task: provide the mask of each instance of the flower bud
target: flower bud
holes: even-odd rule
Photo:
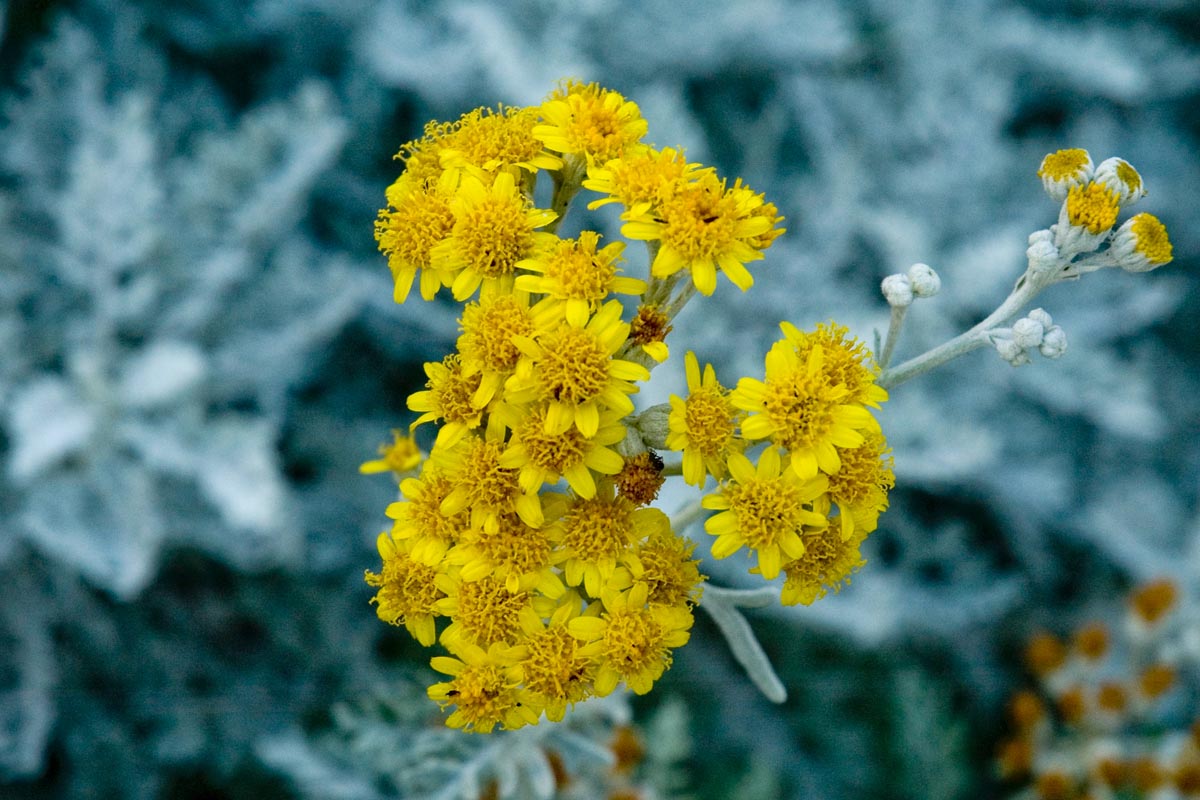
[[[922,263],[916,263],[911,266],[906,274],[911,285],[913,294],[917,297],[932,297],[939,292],[941,285],[940,277],[929,265]]]
[[[1109,253],[1119,267],[1130,272],[1142,272],[1152,270],[1171,261],[1173,249],[1165,228],[1157,218],[1147,213],[1140,213],[1127,220],[1114,234]]]
[[[997,339],[994,345],[997,351],[1003,359],[1015,367],[1029,363],[1030,360],[1024,348],[1011,339]]]
[[[1023,349],[1030,349],[1038,347],[1043,342],[1044,326],[1039,322],[1027,317],[1014,322],[1012,329],[1013,342]]]
[[[1029,237],[1029,246],[1026,252],[1028,263],[1028,268],[1031,273],[1039,276],[1048,275],[1061,269],[1062,261],[1059,251],[1053,240],[1055,235],[1049,230],[1043,230],[1037,232]]]
[[[881,284],[881,290],[889,305],[893,307],[907,307],[913,302],[914,294],[912,283],[907,276],[900,274],[895,274],[885,277]]]
[[[1071,187],[1084,184],[1092,178],[1093,170],[1093,161],[1085,149],[1064,149],[1045,156],[1037,173],[1042,180],[1046,192],[1053,200],[1064,201]]]
[[[1093,180],[1118,194],[1120,205],[1132,205],[1147,194],[1141,176],[1129,163],[1117,157],[1113,157],[1101,162],[1095,170]]]
[[[1052,319],[1050,314],[1041,308],[1035,308],[1026,315],[1030,319],[1040,323],[1047,331],[1052,325]]]
[[[1038,349],[1042,356],[1051,359],[1056,359],[1062,356],[1066,352],[1068,343],[1065,332],[1060,326],[1054,325],[1045,331]]]

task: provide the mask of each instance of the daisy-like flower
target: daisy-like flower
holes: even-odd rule
[[[618,267],[624,247],[624,242],[613,242],[597,250],[600,235],[593,231],[582,231],[576,239],[558,240],[552,247],[521,263],[519,267],[537,274],[517,276],[515,285],[518,290],[547,295],[543,311],[564,319],[575,327],[583,327],[590,316],[610,293],[625,294],[642,294],[646,289],[646,283],[639,279],[620,275]]]
[[[480,108],[464,114],[456,124],[454,130],[442,140],[438,153],[441,165],[448,169],[481,169],[487,172],[522,170],[531,175],[542,169],[553,171],[562,168],[562,160],[546,150],[542,142],[532,135],[538,118],[537,108],[501,107],[496,110]]]
[[[432,300],[443,283],[442,275],[434,265],[433,250],[451,233],[454,223],[454,215],[450,205],[457,179],[452,175],[436,180],[418,181],[405,174],[389,188],[387,195],[389,208],[380,210],[374,228],[379,250],[387,256],[394,283],[394,301],[404,303],[419,272],[419,290],[424,301]]]
[[[1119,212],[1119,193],[1101,184],[1093,181],[1084,185],[1070,187],[1064,208],[1070,226],[1085,228],[1090,234],[1100,234],[1112,228]]]
[[[712,172],[711,168],[704,168],[699,164],[687,162],[682,151],[666,148],[660,151],[646,145],[632,149],[620,158],[609,161],[602,167],[592,166],[588,171],[588,178],[583,181],[583,186],[605,196],[588,204],[588,209],[593,210],[606,204],[617,202],[623,205],[628,216],[635,217],[643,215],[656,205],[671,198],[677,189],[704,172]]]
[[[838,508],[841,537],[846,540],[857,531],[868,533],[876,529],[879,515],[888,508],[888,493],[895,481],[886,440],[881,433],[871,432],[866,435],[865,440],[859,447],[845,449],[840,452],[841,468],[829,478],[829,497]]]
[[[520,636],[519,616],[524,609],[533,609],[534,594],[524,591],[510,592],[503,581],[488,575],[476,581],[467,581],[452,572],[443,571],[436,576],[436,584],[444,595],[435,605],[439,613],[450,618],[452,622],[442,632],[439,638],[441,644],[453,653],[461,653],[466,645],[475,645],[486,648],[496,643],[514,644]]]
[[[834,383],[824,369],[825,349],[819,345],[810,346],[806,359],[801,360],[792,344],[785,339],[775,343],[765,357],[765,381],[742,377],[730,397],[732,405],[751,414],[741,423],[741,435],[748,440],[767,439],[790,452],[791,469],[801,478],[811,478],[819,471],[829,474],[837,473],[841,463],[837,448],[859,447],[864,441],[862,430],[875,428],[877,424],[866,407],[850,403],[849,389],[842,383]]]
[[[596,495],[589,499],[576,499],[570,504],[562,518],[548,529],[547,534],[557,544],[554,562],[563,569],[566,584],[571,587],[582,585],[589,596],[597,599],[615,577],[620,559],[635,543],[669,528],[669,521],[660,509],[637,506],[624,497],[616,494],[612,482],[605,480],[600,483]]]
[[[502,416],[514,434],[499,463],[502,468],[520,470],[519,485],[527,492],[536,492],[545,484],[553,484],[563,477],[578,496],[591,499],[596,493],[596,486],[592,471],[605,475],[615,475],[621,471],[625,460],[611,447],[625,439],[625,427],[620,423],[621,412],[605,411],[601,415],[595,436],[586,436],[574,426],[559,434],[546,433],[547,408],[539,405],[522,415],[513,413],[511,408],[497,409],[497,416]]]
[[[450,204],[455,221],[447,237],[431,250],[432,261],[449,282],[455,300],[464,301],[482,286],[481,296],[511,292],[518,263],[532,255],[538,245],[553,241],[553,235],[536,231],[557,218],[553,211],[534,208],[508,172],[499,172],[490,187],[472,174],[464,175]]]
[[[393,520],[392,536],[395,540],[406,542],[411,559],[430,567],[437,567],[447,551],[469,525],[469,516],[465,513],[446,515],[441,510],[442,503],[454,487],[451,481],[439,470],[427,466],[418,477],[405,479],[400,485],[402,500],[388,505],[386,515]]]
[[[725,463],[730,454],[743,451],[744,443],[735,436],[737,422],[741,415],[731,402],[728,391],[717,381],[712,364],[706,364],[702,376],[695,353],[688,351],[685,355],[685,370],[688,392],[687,400],[673,395],[669,398],[671,409],[668,419],[667,448],[683,452],[682,473],[686,483],[702,487],[708,473],[719,479],[726,475]]]
[[[616,92],[604,89],[595,83],[585,84],[572,81],[565,84],[552,94],[539,108],[545,123],[533,127],[533,134],[554,152],[582,156],[588,164],[603,163],[620,156],[627,149],[638,143],[647,132],[648,126],[636,104],[627,100]]]
[[[498,517],[495,532],[475,531],[464,537],[446,558],[447,565],[461,565],[460,577],[465,581],[476,581],[491,575],[502,582],[510,593],[537,591],[550,598],[558,598],[566,589],[551,565],[552,545],[543,529],[531,527],[514,514],[506,514]]]
[[[875,383],[880,371],[863,343],[850,336],[848,328],[834,323],[818,324],[813,332],[803,332],[787,321],[779,325],[786,339],[792,344],[799,359],[806,362],[812,347],[820,347],[822,351],[822,372],[831,385],[844,385],[848,391],[846,402],[879,408],[880,404],[888,399],[887,391]]]
[[[659,364],[666,361],[669,355],[669,349],[664,340],[674,327],[670,323],[670,317],[655,304],[643,304],[638,306],[630,327],[629,344],[640,347],[643,352]]]
[[[359,470],[361,474],[375,474],[389,471],[398,474],[402,474],[415,469],[422,461],[422,452],[411,434],[405,435],[398,430],[392,429],[393,443],[381,445],[378,450],[380,458],[368,461],[360,465]]]
[[[1117,157],[1112,157],[1100,163],[1095,170],[1093,181],[1112,191],[1116,192],[1118,196],[1118,203],[1122,206],[1132,205],[1145,196],[1146,191],[1142,178],[1135,168],[1126,161]]]
[[[518,339],[517,343],[525,357],[505,386],[506,397],[510,403],[526,403],[536,400],[547,403],[545,430],[547,434],[560,434],[575,426],[585,437],[594,436],[600,424],[601,412],[606,409],[617,412],[622,417],[633,412],[634,406],[628,395],[637,391],[632,382],[647,380],[650,374],[643,365],[613,357],[627,341],[630,326],[621,319],[622,306],[618,300],[607,302],[582,328],[564,322],[548,330],[543,328],[536,340]]]
[[[541,497],[533,491],[523,489],[520,484],[518,470],[504,467],[501,462],[507,446],[500,434],[483,438],[471,436],[460,446],[444,453],[443,468],[453,488],[441,503],[440,510],[444,516],[451,517],[461,513],[469,513],[472,528],[492,533],[498,529],[498,516],[514,512],[528,525],[535,528],[540,527],[544,520]]]
[[[784,605],[809,605],[824,596],[831,589],[837,592],[843,584],[849,582],[849,576],[865,563],[860,552],[860,546],[866,535],[866,530],[858,528],[847,538],[834,526],[805,527],[801,537],[804,543],[803,555],[784,564],[785,583],[782,590],[781,601]]]
[[[696,180],[679,188],[673,195],[659,204],[654,211],[630,220],[622,228],[622,234],[631,239],[659,241],[660,245],[651,267],[651,274],[658,278],[668,277],[684,269],[688,270],[698,291],[710,296],[715,289],[718,268],[744,292],[754,283],[745,263],[763,258],[762,253],[749,242],[767,234],[773,224],[771,218],[754,213],[762,204],[761,197],[741,188],[726,191],[725,183],[712,174],[704,173]]]
[[[444,594],[436,585],[436,572],[432,568],[413,560],[404,544],[395,542],[387,533],[381,533],[376,542],[383,565],[380,573],[365,572],[365,582],[378,590],[371,602],[376,605],[377,616],[383,621],[393,625],[404,625],[410,634],[424,646],[432,646],[436,639],[435,617],[440,615],[437,606],[444,598]]]
[[[534,612],[522,613],[521,624],[524,637],[521,641],[525,654],[520,663],[525,689],[537,696],[549,720],[561,722],[567,708],[592,695],[592,678],[595,666],[594,659],[586,654],[584,644],[569,632],[569,623],[581,614],[581,599],[572,593],[565,596],[546,622]]]
[[[472,403],[481,382],[480,374],[465,375],[463,370],[461,360],[457,354],[450,354],[441,362],[428,362],[423,366],[427,377],[426,390],[415,392],[407,398],[407,405],[410,410],[420,412],[420,416],[413,422],[411,428],[441,419],[444,423],[438,431],[434,448],[449,448],[458,442],[470,431],[478,427],[483,419],[483,412]]]
[[[1093,162],[1088,152],[1083,149],[1063,149],[1045,156],[1037,173],[1043,183],[1046,192],[1053,199],[1060,202],[1066,199],[1068,192],[1072,187],[1081,186],[1091,180],[1094,170]]]
[[[588,614],[572,619],[567,626],[572,635],[587,643],[584,651],[599,658],[594,684],[596,695],[608,696],[622,680],[637,694],[646,694],[672,663],[672,650],[688,642],[694,618],[686,606],[648,605],[648,585],[643,582],[607,598],[600,615]]]
[[[634,582],[646,583],[648,590],[647,602],[651,605],[680,606],[693,606],[699,602],[705,577],[699,572],[699,561],[692,558],[695,543],[671,531],[668,525],[657,529],[635,547],[629,550],[622,556],[621,563],[627,567]]]
[[[465,306],[460,323],[461,334],[457,342],[464,375],[481,374],[479,386],[470,402],[479,409],[487,406],[497,395],[507,377],[511,375],[519,360],[521,353],[515,342],[517,337],[532,337],[536,331],[529,307],[529,298],[527,292],[517,291],[512,294],[500,294]]]
[[[1121,268],[1130,272],[1142,272],[1151,270],[1170,262],[1173,256],[1173,250],[1165,226],[1153,215],[1144,212],[1133,216],[1123,224],[1115,233],[1110,246],[1109,253]]]
[[[428,696],[444,708],[452,705],[456,708],[445,721],[448,727],[489,734],[498,725],[505,729],[513,729],[538,722],[539,713],[528,694],[521,689],[521,671],[518,660],[525,654],[521,649],[495,645],[486,650],[480,647],[464,646],[458,654],[458,658],[442,656],[431,658],[432,669],[449,676],[450,680],[433,684],[428,690]]]
[[[755,551],[759,570],[765,579],[772,580],[778,575],[784,561],[799,558],[805,549],[801,534],[804,526],[823,526],[828,523],[823,513],[813,510],[812,503],[826,492],[829,480],[822,475],[802,481],[792,469],[785,469],[778,451],[771,446],[762,451],[757,467],[744,454],[730,454],[728,465],[732,480],[723,483],[717,492],[702,498],[702,507],[720,512],[706,520],[705,531],[717,537],[712,546],[713,558],[724,559],[745,545]]]

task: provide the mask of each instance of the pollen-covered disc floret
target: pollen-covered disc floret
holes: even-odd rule
[[[747,527],[728,531],[721,541],[747,544],[772,574],[803,553],[801,536],[853,511],[856,532],[869,530],[882,502],[866,491],[825,498],[828,475],[800,475],[787,454],[762,453],[758,473],[742,453],[758,440],[738,428],[749,420],[730,392],[689,352],[685,363],[689,397],[637,414],[636,400],[653,367],[668,360],[674,318],[696,293],[712,294],[720,272],[743,290],[753,283],[745,264],[758,260],[783,231],[777,207],[736,179],[724,180],[710,167],[688,162],[681,150],[643,144],[648,127],[634,102],[596,84],[568,80],[538,106],[470,110],[452,123],[430,122],[421,137],[400,148],[404,171],[388,189],[374,231],[392,274],[396,302],[406,301],[416,286],[423,300],[448,298],[462,304],[454,352],[425,364],[424,386],[406,398],[417,419],[361,471],[395,475],[401,497],[385,510],[393,526],[377,540],[383,568],[365,575],[380,619],[406,628],[421,644],[444,649],[430,664],[445,677],[428,688],[452,728],[482,732],[563,718],[572,705],[621,686],[645,693],[672,663],[674,649],[686,643],[704,579],[691,544],[654,503],[664,481],[681,473],[693,484],[730,477],[729,458],[743,459],[718,495]],[[875,405],[884,397],[842,333],[831,328],[815,340],[828,353],[830,393],[839,406]],[[833,447],[859,444],[878,429],[835,410]],[[622,205],[623,238],[602,239],[603,221],[574,218],[610,203]],[[580,192],[592,192],[570,220],[572,237],[557,232]],[[655,451],[679,451],[681,464],[667,464]],[[779,437],[792,443],[794,431],[780,428]],[[647,249],[630,256],[631,241]]]

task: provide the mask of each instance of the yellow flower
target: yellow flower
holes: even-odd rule
[[[695,543],[672,532],[668,526],[660,526],[643,541],[622,556],[622,563],[627,566],[634,582],[646,584],[648,591],[647,604],[682,607],[692,606],[699,602],[705,577],[699,572],[699,561],[692,558]]]
[[[1109,252],[1120,268],[1133,272],[1148,271],[1171,261],[1173,257],[1173,249],[1165,227],[1154,215],[1147,213],[1139,213],[1128,220],[1115,232]]]
[[[480,374],[468,375],[464,374],[460,358],[455,354],[450,354],[441,362],[428,362],[423,366],[427,377],[427,390],[416,392],[407,398],[408,409],[422,413],[412,424],[412,428],[439,419],[445,421],[438,432],[434,448],[449,448],[482,423],[483,412],[473,404],[473,399],[480,385],[481,378]]]
[[[589,597],[599,598],[616,574],[620,559],[634,544],[658,532],[669,529],[669,521],[660,509],[637,506],[625,497],[616,494],[610,480],[600,482],[596,495],[587,499],[575,499],[568,507],[564,516],[546,532],[557,545],[554,563],[563,569],[566,585],[574,587],[582,584]]]
[[[708,473],[719,479],[726,475],[725,461],[731,453],[743,451],[744,443],[734,435],[740,414],[730,401],[729,392],[717,381],[712,364],[706,364],[702,378],[696,355],[689,350],[684,357],[688,396],[686,400],[673,395],[669,398],[671,407],[666,444],[670,449],[683,452],[682,473],[686,483],[702,487]]]
[[[442,275],[433,262],[433,251],[451,232],[454,222],[451,200],[454,184],[453,175],[439,181],[418,182],[403,176],[387,190],[389,208],[380,210],[375,226],[375,235],[379,250],[387,256],[394,283],[394,301],[404,303],[419,271],[420,275],[419,287],[422,298],[427,301],[432,300],[443,283]]]
[[[622,234],[631,239],[661,241],[650,274],[661,279],[684,269],[688,270],[698,291],[709,296],[715,291],[717,268],[744,292],[753,284],[753,278],[744,266],[747,262],[763,258],[762,252],[750,244],[771,231],[773,218],[755,213],[762,204],[762,197],[740,187],[727,191],[724,182],[706,172],[695,181],[680,188],[654,210],[627,222],[622,228]]]
[[[634,406],[628,395],[638,390],[631,382],[649,379],[649,371],[639,364],[612,357],[627,340],[630,326],[621,320],[622,307],[619,301],[613,300],[606,304],[590,319],[585,327],[576,327],[565,322],[552,329],[541,331],[536,340],[518,339],[517,343],[525,357],[505,386],[507,401],[517,404],[538,400],[546,403],[545,433],[561,434],[573,426],[586,437],[594,436],[599,428],[602,410],[611,410],[623,417],[633,412]]]
[[[532,255],[538,243],[552,238],[551,234],[537,233],[536,229],[550,223],[556,216],[555,212],[534,208],[516,184],[512,173],[500,172],[489,187],[473,175],[465,174],[450,204],[455,220],[449,235],[432,249],[431,254],[435,266],[445,274],[456,301],[466,300],[482,285],[481,296],[511,292],[518,263]]]
[[[414,438],[410,435],[404,435],[398,430],[392,429],[393,443],[379,446],[378,452],[382,458],[365,462],[359,466],[359,471],[363,474],[374,474],[390,471],[394,473],[404,473],[413,470],[420,464],[423,457],[421,451]]]
[[[647,132],[648,126],[635,103],[626,100],[618,93],[604,89],[595,83],[586,84],[571,81],[559,88],[540,107],[545,124],[534,126],[533,134],[551,150],[559,153],[583,156],[588,164],[603,163],[619,156],[627,149],[638,143]]]
[[[460,323],[461,334],[457,342],[464,375],[481,374],[479,385],[471,401],[472,405],[482,409],[495,398],[504,381],[515,369],[521,354],[515,342],[517,337],[530,337],[536,332],[528,304],[527,292],[518,291],[512,294],[500,294],[481,301],[466,304]]]
[[[469,516],[464,513],[446,515],[441,512],[441,505],[452,489],[452,484],[440,471],[427,465],[419,477],[405,479],[400,485],[402,500],[388,505],[386,515],[395,521],[391,532],[394,539],[404,541],[412,559],[429,567],[436,567],[469,523]]]
[[[831,501],[838,506],[841,537],[846,540],[857,531],[869,533],[877,527],[879,514],[888,508],[888,491],[894,486],[895,480],[887,443],[881,432],[871,432],[866,435],[864,443],[858,447],[845,449],[840,452],[841,468],[829,478],[829,493]]]
[[[583,327],[589,317],[610,293],[627,294],[640,294],[646,290],[646,283],[639,279],[619,275],[617,266],[624,248],[624,242],[614,242],[597,251],[600,235],[592,231],[582,231],[576,239],[559,240],[551,247],[520,264],[521,268],[538,274],[517,276],[515,284],[518,290],[547,295],[547,310],[551,310],[554,316],[565,319],[574,327]]]
[[[499,435],[483,438],[472,436],[463,441],[460,446],[445,451],[441,464],[453,488],[441,503],[440,510],[443,515],[449,517],[465,512],[470,514],[471,527],[492,533],[497,530],[499,515],[515,512],[528,526],[540,527],[544,519],[541,500],[534,490],[523,489],[519,482],[519,470],[503,467],[502,462],[507,445]]]
[[[534,612],[523,613],[521,620],[524,637],[521,641],[525,654],[519,663],[525,688],[537,697],[549,720],[561,722],[567,708],[591,695],[595,660],[585,652],[585,646],[569,632],[570,621],[578,617],[581,611],[581,599],[572,593],[567,595],[545,622]]]
[[[464,114],[456,124],[455,129],[442,139],[438,152],[441,165],[448,169],[481,169],[488,172],[523,170],[531,175],[541,169],[553,171],[561,168],[562,160],[547,151],[541,141],[532,134],[538,115],[536,108],[501,107],[496,110],[480,108]]]
[[[800,533],[804,525],[826,525],[825,515],[813,510],[810,504],[826,492],[829,483],[824,475],[802,481],[792,469],[783,469],[781,457],[775,448],[767,447],[760,456],[757,468],[745,455],[732,453],[727,462],[733,481],[723,482],[718,492],[702,498],[702,507],[720,511],[705,522],[705,531],[717,537],[712,547],[713,558],[724,559],[745,545],[756,551],[759,568],[764,578],[771,580],[777,576],[784,561],[798,558],[805,552]]]
[[[880,403],[888,399],[887,391],[875,383],[879,373],[872,356],[861,342],[849,336],[848,328],[834,323],[818,324],[813,332],[802,332],[786,320],[779,325],[786,338],[793,346],[800,361],[806,361],[812,348],[818,345],[822,350],[822,372],[830,384],[845,386],[848,391],[847,402],[878,408]]]
[[[523,416],[508,409],[498,409],[497,414],[503,414],[507,425],[514,430],[514,436],[499,462],[501,467],[520,470],[519,485],[527,492],[536,492],[542,486],[565,478],[569,486],[582,498],[595,497],[596,487],[592,470],[602,475],[615,475],[621,471],[625,460],[610,447],[625,439],[625,428],[620,422],[621,412],[602,412],[595,436],[587,437],[574,426],[559,434],[546,433],[547,407],[540,406],[527,411]]]
[[[443,593],[435,584],[435,570],[413,560],[403,544],[396,543],[387,533],[381,533],[377,540],[377,547],[383,563],[381,573],[365,572],[365,582],[379,590],[371,601],[376,607],[377,614],[381,620],[393,625],[404,625],[410,634],[424,646],[432,646],[436,638],[434,618],[440,614],[436,606],[444,597]]]
[[[1092,159],[1085,149],[1063,149],[1044,157],[1037,174],[1042,179],[1045,190],[1052,198],[1060,202],[1066,199],[1069,190],[1073,187],[1080,186],[1091,180],[1094,168]]]
[[[1119,197],[1118,193],[1098,183],[1090,182],[1085,185],[1073,185],[1068,192],[1066,202],[1066,213],[1069,223],[1073,226],[1084,228],[1093,235],[1109,230],[1115,223],[1119,212]]]
[[[862,429],[873,429],[877,424],[866,408],[850,403],[849,390],[843,383],[834,384],[824,369],[825,351],[821,345],[812,345],[805,360],[800,359],[790,342],[782,340],[773,345],[765,359],[765,381],[742,377],[730,397],[734,406],[752,414],[740,424],[742,436],[748,440],[767,439],[789,451],[792,468],[800,478],[810,478],[819,471],[829,474],[837,472],[841,463],[837,448],[856,447],[863,443]]]
[[[712,172],[711,168],[702,168],[700,164],[688,164],[682,152],[668,147],[660,151],[647,146],[633,148],[620,158],[608,161],[603,167],[590,167],[582,186],[606,196],[588,204],[588,209],[593,210],[608,203],[619,202],[625,207],[628,217],[642,216],[654,206],[668,199],[688,181],[704,172]]]
[[[666,361],[669,355],[669,349],[665,342],[665,338],[672,330],[669,316],[654,304],[643,304],[638,306],[636,313],[631,323],[629,343],[640,347],[644,353],[658,363]]]
[[[656,605],[647,607],[648,587],[644,581],[605,600],[605,610],[598,615],[588,614],[569,620],[568,629],[572,635],[589,644],[584,651],[600,657],[594,684],[596,695],[607,696],[623,680],[636,694],[645,694],[672,663],[672,650],[687,643],[693,619],[688,607]]]
[[[844,538],[836,527],[805,528],[802,537],[805,546],[804,555],[783,565],[785,580],[781,595],[783,605],[810,604],[824,596],[829,589],[840,590],[841,585],[849,582],[849,576],[864,564],[859,548],[866,535],[865,530],[858,529],[848,538]]]
[[[429,686],[428,696],[444,708],[452,705],[456,707],[446,721],[448,727],[489,734],[497,724],[506,729],[519,728],[527,724],[537,724],[539,715],[527,693],[520,689],[519,658],[524,655],[522,649],[495,645],[485,651],[479,647],[463,646],[458,658],[442,656],[432,658],[430,664],[434,670],[450,676],[450,680]]]
[[[473,581],[466,581],[452,573],[442,572],[436,576],[436,584],[445,596],[436,602],[436,608],[441,615],[450,617],[451,623],[440,634],[440,643],[453,653],[461,653],[470,645],[488,647],[495,643],[514,644],[520,636],[519,616],[524,609],[534,609],[535,594],[525,591],[510,592],[506,587],[505,581],[489,576]],[[540,608],[548,601],[542,596],[538,601]]]
[[[446,564],[462,566],[460,576],[464,581],[475,581],[490,575],[502,582],[509,593],[536,591],[550,598],[558,598],[566,589],[551,563],[552,547],[544,529],[531,527],[514,514],[504,514],[496,518],[496,530],[492,532],[476,530],[464,535],[459,543],[446,557]]]

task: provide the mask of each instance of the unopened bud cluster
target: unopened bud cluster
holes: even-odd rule
[[[935,296],[940,290],[941,286],[940,276],[928,265],[923,263],[915,263],[906,274],[900,273],[887,276],[881,283],[881,290],[888,304],[894,308],[904,308],[912,304],[915,298],[926,298]]]
[[[996,329],[992,334],[994,347],[1002,358],[1014,366],[1021,366],[1030,363],[1030,354],[1033,350],[1050,359],[1057,359],[1067,351],[1067,338],[1065,332],[1060,326],[1053,324],[1051,316],[1039,307],[1032,311],[1025,317],[1014,322],[1011,328]]]

